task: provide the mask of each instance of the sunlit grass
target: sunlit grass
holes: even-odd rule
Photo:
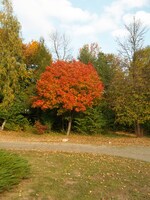
[[[52,132],[45,134],[39,135],[27,132],[23,132],[5,131],[0,131],[0,141],[14,141],[41,142],[63,142],[64,137],[65,138],[68,138],[68,142],[71,143],[89,144],[102,145],[143,145],[150,146],[150,138],[147,137],[139,138],[136,137],[132,134],[120,132],[118,133],[114,133],[102,135],[96,134],[98,135],[84,135],[75,133],[71,133],[69,137],[68,137],[63,133],[56,133]]]
[[[21,199],[21,197],[28,199],[42,199],[49,200],[53,199],[62,200],[79,200],[122,199],[137,199],[141,200],[150,198],[149,187],[150,189],[150,163],[143,162],[130,159],[126,159],[117,157],[86,154],[57,153],[30,152],[21,152],[22,156],[30,162],[31,168],[31,177],[30,181],[14,191],[11,195],[11,199]],[[20,189],[23,193],[19,194]],[[9,200],[9,193],[7,197]],[[18,194],[21,196],[20,198]]]

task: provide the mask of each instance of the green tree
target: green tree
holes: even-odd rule
[[[104,129],[106,125],[106,121],[102,112],[102,109],[100,104],[94,107],[90,108],[88,108],[84,113],[80,113],[75,119],[74,126],[75,126],[75,130],[81,133],[88,134],[100,134],[104,132]]]
[[[7,0],[3,0],[2,3],[2,9],[0,12],[0,66],[0,107],[1,113],[0,118],[4,120],[2,124],[2,129],[3,129],[7,119],[9,116],[9,110],[14,103],[15,97],[15,96],[19,94],[21,87],[22,84],[26,78],[28,74],[27,74],[23,60],[22,53],[22,40],[20,36],[20,25],[16,17],[14,16],[11,1]]]
[[[97,59],[97,57],[99,53],[100,49],[97,43],[91,43],[90,45],[88,44],[83,45],[83,46],[80,50],[79,52],[78,59],[85,64],[89,64],[90,63],[94,65]]]
[[[33,72],[32,75],[33,76],[34,76],[35,81],[38,80],[42,72],[44,72],[46,67],[50,65],[52,62],[52,58],[51,54],[46,46],[43,38],[40,38],[40,41],[33,41],[27,44],[25,44],[23,45],[23,49],[24,61],[27,66],[27,68]]]
[[[97,125],[95,124],[95,130],[98,128],[96,128],[98,124],[99,122],[99,127],[101,127],[101,131],[102,133],[102,128],[104,128],[104,124],[106,125],[108,129],[110,129],[114,128],[114,120],[115,120],[114,116],[114,112],[109,105],[108,90],[110,86],[111,81],[114,75],[114,70],[115,68],[118,64],[120,62],[118,57],[112,54],[106,54],[101,51],[100,52],[100,48],[97,43],[93,43],[89,45],[85,44],[80,50],[78,58],[81,62],[86,63],[92,63],[95,68],[97,71],[104,85],[104,91],[103,98],[99,103],[99,105],[95,106],[92,110],[89,109],[86,117],[86,111],[83,118],[83,115],[77,116],[77,119],[81,119],[82,123],[82,124],[87,122],[86,118],[89,119],[91,116],[91,121],[96,119],[93,115],[94,111],[96,113],[97,117]],[[78,126],[78,130],[80,128],[79,125],[81,125],[80,121],[77,126]],[[91,110],[91,114],[90,116],[90,112]],[[86,120],[85,121],[85,122],[82,121]],[[105,124],[104,122],[105,119]]]
[[[124,43],[119,41],[120,48],[120,52],[122,57],[122,64],[120,65],[120,69],[117,70],[113,80],[110,92],[110,96],[112,97],[112,102],[113,108],[116,113],[117,117],[117,121],[121,123],[121,124],[134,125],[135,129],[136,136],[142,136],[143,134],[142,126],[146,121],[150,120],[150,103],[149,99],[150,99],[149,87],[148,80],[149,69],[150,65],[147,64],[149,59],[149,55],[146,50],[142,49],[145,31],[145,27],[143,27],[142,23],[134,18],[133,22],[129,25],[125,25],[126,30],[128,31],[128,35]]]
[[[114,70],[116,66],[119,62],[119,58],[113,54],[106,54],[102,52],[99,52],[95,66],[95,67],[97,70],[100,76],[105,87],[105,93],[107,93],[107,90],[109,87],[114,74]]]
[[[46,46],[43,38],[40,38],[39,42],[34,40],[26,44],[23,44],[23,51],[24,61],[27,67],[27,70],[29,74],[28,83],[25,88],[24,93],[27,98],[26,99],[26,104],[28,108],[28,117],[33,123],[35,120],[39,120],[43,122],[44,121],[40,119],[43,118],[43,115],[49,115],[49,113],[47,111],[43,113],[43,111],[39,109],[32,109],[31,106],[32,103],[31,100],[34,95],[36,95],[36,83],[40,76],[45,70],[47,66],[49,66],[52,62],[52,58],[51,54]]]

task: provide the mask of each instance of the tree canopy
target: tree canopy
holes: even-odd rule
[[[110,95],[112,96],[111,103],[115,112],[117,116],[117,121],[123,124],[133,125],[135,128],[135,132],[137,136],[143,135],[142,125],[149,120],[150,112],[149,107],[150,109],[150,104],[149,100],[150,96],[147,85],[150,85],[147,81],[148,76],[150,67],[149,62],[149,53],[148,48],[143,50],[143,42],[144,38],[145,30],[142,23],[134,18],[132,23],[125,25],[126,30],[128,31],[128,35],[125,42],[119,42],[120,48],[120,52],[123,58],[121,63],[120,68],[116,73],[112,82],[111,85]],[[143,72],[147,71],[147,75]]]
[[[14,102],[15,96],[18,95],[21,89],[22,84],[28,75],[23,61],[22,50],[22,40],[20,36],[20,25],[16,17],[14,16],[12,6],[10,1],[9,0],[5,0],[2,2],[3,8],[0,12],[0,109],[3,110],[3,113],[0,113],[0,118],[3,118],[5,121],[9,115],[8,109],[9,110],[10,109]]]
[[[86,65],[78,61],[67,62],[63,61],[57,61],[50,66],[46,68],[46,71],[42,74],[40,79],[37,83],[37,94],[39,95],[34,98],[33,107],[39,107],[43,109],[51,109],[55,108],[58,109],[58,113],[61,114],[67,112],[83,112],[89,107],[93,106],[96,101],[100,99],[103,91],[103,86],[97,73],[93,66],[90,64]]]

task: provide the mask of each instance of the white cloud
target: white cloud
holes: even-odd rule
[[[95,16],[87,11],[85,11],[80,8],[73,7],[71,3],[67,0],[56,0],[58,1],[50,0],[46,0],[45,4],[44,2],[43,4],[43,0],[39,0],[40,7],[48,17],[54,17],[62,21],[69,22],[77,22],[75,21],[85,22],[89,20]],[[33,0],[31,1],[35,1],[37,0]]]
[[[71,28],[74,27],[74,23],[78,24],[78,29],[77,27],[76,33],[80,31],[81,35],[87,32],[91,33],[91,31],[92,27],[90,27],[90,23],[96,19],[97,15],[93,13],[89,13],[89,12],[80,8],[74,7],[73,6],[69,0],[43,0],[12,0],[13,2],[15,14],[16,12],[18,17],[22,25],[23,34],[25,35],[29,35],[30,33],[29,39],[33,38],[36,39],[41,36],[47,37],[48,34],[61,26],[69,25]],[[83,31],[82,25],[87,29]],[[57,28],[55,23],[57,22],[58,26]]]
[[[106,7],[105,8],[105,13],[109,16],[114,19],[118,22],[119,22],[122,17],[125,13],[125,12],[129,12],[131,9],[136,8],[140,8],[149,4],[150,2],[150,0],[116,0],[112,2],[113,3]]]
[[[112,32],[112,35],[113,37],[122,38],[128,35],[128,32],[123,28],[119,28],[121,29],[117,29]]]
[[[76,38],[75,40],[76,42],[78,38],[78,43],[82,43],[83,41],[87,43],[92,40],[99,38],[101,35],[106,33],[115,37],[117,36],[122,37],[126,34],[124,30],[121,25],[122,24],[129,21],[134,16],[131,14],[131,10],[135,17],[143,20],[147,26],[150,24],[150,13],[140,10],[143,6],[150,5],[150,0],[112,0],[109,6],[104,7],[103,12],[100,13],[95,11],[95,13],[88,10],[82,8],[76,7],[71,3],[71,0],[12,0],[14,5],[14,10],[17,15],[20,22],[22,26],[23,37],[27,38],[26,40],[28,41],[32,39],[39,39],[40,36],[43,36],[48,42],[48,36],[52,31],[56,29],[61,32],[69,33],[72,38]],[[136,13],[133,13],[135,7]],[[85,3],[89,3],[86,0]]]
[[[70,27],[70,33],[71,31],[74,36],[84,36],[88,37],[92,34],[94,35],[106,32],[116,28],[116,25],[114,24],[112,19],[105,17],[107,18],[103,17],[101,17],[96,20],[92,22],[84,24],[74,25],[71,27],[68,26],[69,29]]]
[[[114,23],[114,19],[109,17],[110,16],[105,15],[107,16],[103,15],[105,16],[100,16],[100,17],[97,21],[96,23],[95,21],[95,30],[96,30],[101,33],[102,32],[106,32],[112,30],[116,28],[116,23]]]
[[[131,23],[133,21],[133,17],[140,20],[144,25],[149,26],[150,24],[150,13],[140,10],[142,7],[148,5],[146,6],[150,5],[150,0],[115,0],[111,5],[106,7],[105,10],[106,14],[112,18],[117,27],[114,30],[113,28],[111,33],[113,37],[124,37],[127,35],[127,31],[123,28],[121,27],[125,24]],[[133,9],[138,10],[139,10],[133,13]]]
[[[133,21],[133,17],[135,17],[135,19],[140,20],[143,25],[148,26],[150,27],[150,13],[143,11],[139,11],[134,14],[125,14],[123,18],[123,21],[127,24],[132,22]]]
[[[119,0],[121,1],[118,0],[118,4],[120,2],[122,5],[123,6],[127,7],[128,9],[131,8],[139,8],[143,6],[148,4],[149,0]]]
[[[95,15],[83,10],[80,8],[73,7],[69,0],[25,0],[13,0],[15,11],[21,15],[35,19],[37,16],[43,18],[43,16],[47,18],[54,18],[67,22],[74,22],[76,21],[85,22],[95,17]]]
[[[13,0],[14,10],[18,17],[20,22],[21,22],[23,35],[25,36],[26,40],[36,39],[38,40],[41,36],[46,37],[47,33],[54,29],[54,26],[44,13],[44,10],[41,9],[40,6],[36,1],[32,0]]]
[[[145,26],[150,28],[150,13],[148,13],[144,11],[139,11],[133,14],[125,14],[123,17],[123,22],[124,24],[128,24],[133,22],[133,21],[134,16],[136,20],[140,20],[140,21],[143,25],[144,26]],[[113,37],[117,37],[121,38],[127,36],[128,33],[125,28],[119,28],[117,29],[113,31],[112,30],[112,35]]]

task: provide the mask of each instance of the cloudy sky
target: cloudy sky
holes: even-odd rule
[[[124,37],[126,33],[123,26],[124,23],[128,23],[132,20],[134,15],[138,19],[140,19],[149,29],[150,27],[150,0],[12,0],[15,14],[16,14],[22,26],[22,35],[26,43],[33,39],[38,40],[42,35],[45,39],[47,44],[49,45],[49,35],[56,30],[61,33],[65,33],[69,37],[71,38],[71,45],[74,51],[74,55],[77,55],[78,49],[82,47],[84,44],[88,44],[92,42],[97,42],[101,48],[103,52],[108,53],[112,52],[115,53],[117,52],[117,45],[115,41],[115,37]],[[150,44],[150,30],[146,35],[145,41],[145,45]]]

